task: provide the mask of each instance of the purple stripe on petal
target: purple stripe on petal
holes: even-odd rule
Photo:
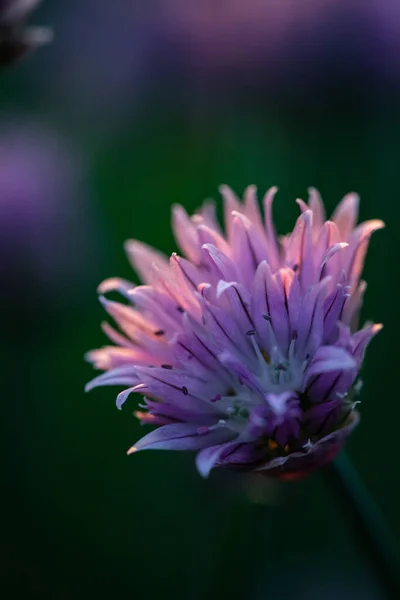
[[[217,443],[226,441],[232,438],[233,433],[228,429],[223,427],[213,430],[208,433],[198,433],[198,426],[185,423],[175,423],[160,427],[143,437],[132,447],[128,451],[129,454],[146,449],[191,450],[196,450],[204,448]]]
[[[207,264],[214,270],[218,280],[223,279],[227,281],[238,281],[238,272],[236,266],[228,256],[227,256],[212,244],[203,244],[202,249],[203,255],[207,256]]]

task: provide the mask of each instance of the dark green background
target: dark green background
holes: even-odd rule
[[[249,501],[248,481],[216,472],[205,482],[196,473],[191,454],[150,452],[127,458],[125,451],[143,432],[132,414],[138,400],[132,396],[120,413],[113,403],[117,389],[103,388],[84,396],[83,386],[92,376],[92,368],[83,362],[83,353],[106,342],[98,327],[104,316],[96,298],[96,284],[111,275],[134,278],[122,251],[124,239],[135,237],[169,252],[176,250],[170,228],[170,204],[179,201],[191,212],[206,197],[218,198],[217,185],[227,183],[240,194],[246,185],[256,183],[261,193],[274,184],[280,189],[274,208],[280,232],[288,232],[297,216],[296,196],[305,198],[308,185],[318,187],[330,212],[345,193],[355,190],[361,195],[361,219],[382,218],[388,227],[373,238],[364,274],[369,284],[362,316],[386,325],[368,351],[363,373],[362,421],[348,444],[348,452],[397,537],[400,533],[398,443],[399,234],[399,167],[400,117],[396,70],[388,80],[376,72],[359,73],[356,62],[349,76],[341,77],[340,63],[333,74],[316,63],[314,77],[305,83],[300,76],[270,91],[266,73],[255,72],[253,83],[237,81],[226,88],[204,79],[201,93],[193,96],[189,79],[164,70],[150,87],[118,121],[110,112],[119,108],[107,105],[90,119],[77,102],[65,100],[51,82],[61,50],[56,28],[69,8],[54,5],[40,15],[56,24],[55,43],[12,70],[0,73],[1,124],[20,114],[45,124],[67,140],[85,160],[84,176],[80,179],[81,209],[86,215],[89,206],[95,232],[79,250],[76,276],[35,286],[36,271],[11,274],[17,285],[1,294],[6,298],[3,372],[4,390],[2,409],[3,434],[2,513],[2,572],[7,598],[98,598],[274,598],[385,598],[321,475],[274,489],[275,500],[262,504]],[[10,253],[25,251],[17,230]],[[73,234],[61,254],[77,251]],[[2,256],[3,269],[13,262]]]

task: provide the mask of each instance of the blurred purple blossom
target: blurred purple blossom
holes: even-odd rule
[[[96,228],[93,217],[90,196],[86,193],[84,179],[85,167],[83,158],[76,155],[76,150],[61,136],[46,126],[24,119],[2,121],[0,140],[0,221],[1,225],[0,246],[6,265],[2,283],[11,295],[26,299],[27,288],[37,297],[45,298],[51,292],[52,300],[65,298],[66,288],[81,281],[81,274],[93,265],[93,259],[88,257],[87,247],[93,239]]]
[[[103,385],[121,385],[128,388],[117,397],[117,406],[121,407],[132,392],[143,394],[145,399],[136,415],[144,424],[153,424],[157,428],[137,442],[128,453],[144,449],[197,450],[197,468],[204,477],[216,466],[255,470],[289,479],[296,478],[328,462],[335,456],[358,421],[356,396],[360,388],[359,374],[366,346],[382,326],[368,323],[358,331],[358,317],[366,285],[360,278],[371,234],[384,226],[381,220],[371,220],[357,226],[359,196],[352,193],[344,197],[329,220],[325,220],[325,209],[318,192],[310,188],[308,204],[298,199],[301,213],[290,235],[277,238],[272,217],[272,204],[277,188],[271,188],[264,197],[264,219],[260,211],[254,185],[246,188],[243,204],[228,187],[222,186],[225,233],[220,229],[213,203],[206,203],[191,219],[180,205],[173,208],[173,228],[176,240],[185,258],[173,253],[170,259],[140,242],[131,241],[126,244],[127,255],[145,285],[137,286],[116,277],[105,281],[99,287],[101,304],[119,326],[119,331],[103,322],[103,330],[114,344],[88,353],[87,358],[97,368],[106,372],[88,384],[87,389]],[[128,301],[127,305],[106,299],[104,294],[116,290]]]
[[[36,75],[42,78],[41,86],[58,95],[58,99],[97,127],[107,127],[116,120],[125,118],[152,98],[160,105],[168,99],[189,104],[208,101],[219,93],[229,93],[230,101],[247,94],[254,90],[264,103],[277,98],[293,102],[295,92],[297,103],[303,96],[315,101],[321,94],[330,100],[336,92],[348,100],[351,89],[357,96],[365,89],[380,92],[383,81],[397,86],[400,62],[398,7],[392,0],[361,2],[354,0],[310,0],[300,3],[296,0],[235,0],[225,1],[203,0],[162,0],[150,3],[122,0],[100,3],[94,0],[70,0],[67,12],[54,13],[51,18],[56,23],[57,39],[51,57],[52,78],[48,78],[46,69]]]
[[[31,27],[26,25],[31,12],[37,7],[41,0],[0,0],[0,67],[9,66],[39,46],[50,41],[51,37],[51,33],[49,29],[42,27]]]

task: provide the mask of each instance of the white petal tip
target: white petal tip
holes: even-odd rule
[[[126,453],[128,456],[137,452],[139,450],[135,447],[137,446],[132,446],[131,449],[130,447]]]

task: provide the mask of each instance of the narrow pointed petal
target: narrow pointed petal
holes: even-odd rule
[[[240,444],[233,442],[229,443],[225,443],[215,446],[207,447],[199,452],[196,457],[196,464],[198,471],[203,478],[207,478],[209,474],[212,469],[217,463],[223,455],[232,451],[237,448]]]
[[[358,326],[359,317],[359,313],[362,306],[363,300],[364,295],[368,284],[364,281],[360,281],[354,291],[348,297],[344,306],[342,316],[341,318],[342,322],[350,327],[352,331],[356,330]]]
[[[257,197],[257,190],[256,186],[252,185],[247,187],[244,193],[244,213],[247,218],[252,222],[253,226],[259,230],[263,229],[261,214]]]
[[[348,257],[348,262],[346,266],[346,270],[349,281],[352,285],[356,285],[358,282],[362,271],[367,250],[372,233],[385,227],[384,223],[380,220],[371,220],[363,223],[354,230],[349,240],[349,247],[346,253]]]
[[[317,352],[307,371],[307,377],[308,379],[313,375],[335,371],[341,371],[354,369],[358,366],[351,354],[342,348],[333,346],[321,346]]]
[[[137,381],[137,377],[134,366],[129,365],[110,370],[96,377],[86,384],[85,389],[86,392],[90,391],[95,388],[101,386],[112,386],[125,385],[131,388]]]
[[[168,269],[168,261],[167,257],[158,251],[155,250],[146,244],[133,240],[128,240],[125,244],[125,251],[132,266],[144,283],[151,283],[151,275],[152,265],[155,264],[162,269]]]
[[[208,433],[198,433],[198,426],[184,423],[175,423],[160,427],[143,437],[132,447],[128,451],[128,455],[144,449],[193,450],[197,450],[228,439],[232,437],[232,433],[224,428],[214,429]]]
[[[225,228],[227,234],[227,238],[229,242],[231,241],[232,231],[232,219],[233,221],[232,212],[241,210],[241,204],[239,200],[233,191],[227,185],[222,185],[219,187],[219,191],[223,199],[224,216],[224,220]]]
[[[273,201],[278,189],[277,187],[271,187],[265,195],[263,201],[265,216],[265,224],[266,236],[268,243],[268,261],[272,269],[275,270],[280,266],[280,257],[278,241],[274,225],[273,226],[272,207]]]
[[[113,278],[109,278],[105,280],[99,285],[97,290],[99,294],[103,295],[109,292],[115,291],[119,293],[126,298],[130,299],[130,293],[135,286],[136,285],[124,279],[115,277]]]
[[[311,187],[308,190],[309,197],[308,200],[308,206],[313,213],[313,230],[317,233],[323,225],[325,221],[325,212],[323,203],[320,194],[315,188]]]
[[[356,193],[351,193],[346,195],[336,208],[332,216],[332,220],[336,225],[340,233],[341,239],[343,241],[347,241],[357,222],[359,205],[359,197]]]
[[[174,205],[172,213],[172,225],[174,234],[179,247],[188,259],[195,264],[199,264],[200,260],[200,246],[199,239],[196,227],[190,219],[183,207],[179,205]]]
[[[237,281],[239,277],[236,266],[233,261],[215,246],[211,244],[203,244],[202,249],[203,253],[209,257],[208,263],[210,267],[215,273],[217,277],[217,280],[222,279],[229,281]]]
[[[383,327],[383,324],[370,324],[365,327],[357,332],[352,336],[352,351],[355,358],[359,363],[361,363],[365,350],[369,343],[376,334],[380,332]]]

